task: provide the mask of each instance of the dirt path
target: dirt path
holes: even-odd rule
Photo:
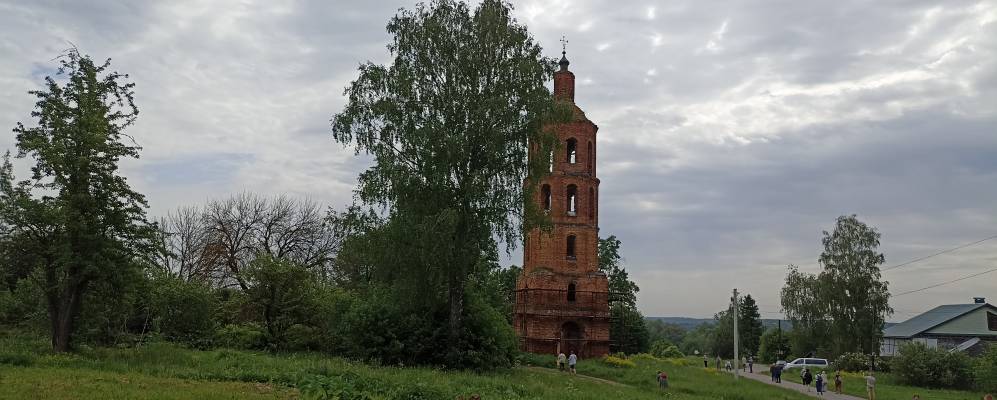
[[[818,396],[813,387],[810,387],[810,391],[808,391],[808,387],[803,385],[785,380],[780,383],[772,382],[771,378],[768,374],[760,372],[758,373],[746,373],[746,372],[739,375],[743,378],[747,378],[773,386],[775,386],[795,391],[813,397],[817,397],[830,400],[863,400],[862,398],[841,394],[836,394],[832,392],[827,392],[822,396]]]
[[[585,375],[577,374],[573,376],[579,378],[591,381],[615,386],[628,386],[618,382],[595,377]],[[527,369],[531,371],[542,372],[549,374],[564,375],[569,375],[569,372],[563,372],[549,368],[540,367],[532,366],[527,367]]]

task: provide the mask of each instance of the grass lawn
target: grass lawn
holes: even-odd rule
[[[735,381],[732,375],[709,368],[702,368],[700,360],[691,358],[683,359],[659,360],[639,357],[631,358],[636,366],[630,367],[618,367],[599,361],[579,361],[578,373],[612,381],[653,392],[657,389],[656,374],[660,369],[668,374],[670,387],[665,398],[678,399],[809,399],[806,395],[745,379]],[[555,358],[551,356],[533,356],[527,357],[531,364],[551,368],[555,367]]]
[[[922,400],[981,400],[984,394],[967,391],[942,389],[928,389],[909,386],[898,383],[896,378],[888,373],[877,372],[875,375],[877,380],[876,389],[877,399],[891,399],[906,400],[911,399],[914,394],[919,394]],[[845,372],[843,376],[843,393],[864,398],[866,395],[864,375],[860,373],[853,373]],[[793,369],[783,374],[783,379],[801,384],[800,371]],[[829,388],[833,389],[834,371],[826,371],[830,382]]]
[[[321,398],[318,393],[362,393],[368,397],[344,397],[370,399],[449,399],[478,393],[485,399],[544,399],[569,398],[578,400],[627,399],[687,399],[691,400],[744,399],[805,399],[800,395],[754,382],[742,381],[735,384],[730,377],[698,367],[683,360],[637,360],[634,367],[616,367],[597,360],[582,360],[579,372],[614,382],[562,373],[548,368],[524,367],[488,373],[442,371],[426,368],[382,367],[316,354],[302,353],[278,355],[244,351],[222,350],[198,351],[167,343],[153,343],[137,348],[85,348],[74,354],[51,354],[45,339],[0,335],[0,399],[95,399],[118,398],[156,399],[276,399]],[[655,372],[664,368],[671,376],[672,388],[668,393],[661,393],[656,387]],[[548,367],[553,366],[553,358],[529,357]]]

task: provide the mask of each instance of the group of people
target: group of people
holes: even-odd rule
[[[753,372],[754,357],[741,357],[741,363],[740,368],[744,371],[751,373]],[[721,369],[721,361],[725,362],[724,363],[724,369],[729,372],[733,371],[733,367],[730,360],[723,360],[718,355],[716,358],[716,369],[719,370]],[[709,361],[708,357],[704,353],[703,358],[704,368],[709,368]]]
[[[813,383],[818,395],[821,396],[827,391],[827,387],[829,382],[825,371],[821,371],[815,374],[811,372],[808,368],[805,368],[801,373],[801,379],[804,385],[806,385],[809,392],[811,383]],[[835,393],[842,394],[842,380],[840,372],[836,372],[834,379],[834,387]]]
[[[578,358],[574,351],[570,351],[570,355],[566,356],[563,352],[559,352],[557,359],[557,363],[559,370],[564,371],[565,369],[565,364],[567,364],[569,372],[572,374],[576,374],[576,366]]]

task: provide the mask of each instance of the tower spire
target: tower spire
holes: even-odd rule
[[[562,57],[558,64],[560,65],[560,71],[567,71],[568,66],[570,63],[566,57],[566,46],[568,41],[563,34],[561,40],[562,48]]]

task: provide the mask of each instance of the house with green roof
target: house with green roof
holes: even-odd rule
[[[884,330],[880,352],[880,356],[891,356],[896,355],[900,345],[910,342],[920,342],[931,348],[965,352],[974,355],[982,351],[987,343],[997,343],[997,307],[987,303],[983,298],[975,298],[973,304],[964,304],[942,305]]]

